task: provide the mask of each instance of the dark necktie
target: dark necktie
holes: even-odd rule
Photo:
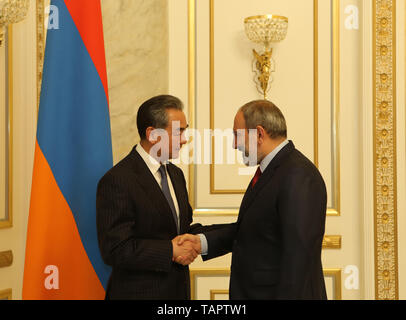
[[[262,173],[260,169],[260,167],[258,167],[256,172],[252,180],[252,187],[254,187]]]
[[[170,192],[166,170],[165,164],[160,166],[159,171],[161,175],[161,184],[162,190],[165,196],[173,214],[178,233],[179,235],[179,228],[178,219],[173,200]]]

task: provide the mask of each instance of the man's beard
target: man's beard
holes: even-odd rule
[[[258,158],[257,154],[251,155],[250,154],[248,151],[244,150],[239,150],[242,152],[242,156],[244,164],[249,167],[258,165]]]

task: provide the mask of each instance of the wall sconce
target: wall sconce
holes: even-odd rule
[[[254,80],[258,90],[267,100],[267,95],[270,89],[270,84],[273,81],[272,74],[275,70],[275,63],[272,57],[272,51],[271,44],[282,41],[286,38],[288,27],[288,18],[282,16],[272,15],[263,15],[259,16],[255,16],[249,17],[244,20],[246,36],[255,43],[263,44],[264,48],[264,53],[260,54],[254,49],[253,51],[254,55],[253,70],[256,74]]]
[[[26,16],[28,12],[29,4],[29,0],[0,0],[0,46],[2,45],[4,37],[4,32],[5,28],[11,24],[19,22],[23,20]]]

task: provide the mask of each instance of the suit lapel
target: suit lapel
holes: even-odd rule
[[[283,161],[285,157],[291,153],[295,149],[294,145],[291,140],[285,147],[280,150],[262,174],[256,183],[255,187],[252,187],[252,180],[250,183],[244,196],[240,207],[240,211],[238,219],[238,223],[240,223],[245,213],[251,205],[255,199],[258,194],[269,181],[270,181],[280,165]]]
[[[171,220],[171,226],[177,234],[176,224],[173,217],[171,209],[163,193],[161,188],[158,184],[155,178],[152,174],[147,165],[139,154],[134,147],[130,154],[134,162],[134,169],[136,173],[139,178],[137,182],[141,185],[147,196],[150,200],[151,206],[155,208],[158,213],[162,215],[167,219]]]
[[[255,199],[258,194],[267,183],[271,179],[274,174],[277,168],[273,168],[269,170],[267,168],[255,185],[255,187],[252,187],[252,180],[243,198],[240,208],[240,212],[238,220],[240,223],[245,213],[251,205]]]
[[[181,178],[174,168],[172,163],[168,163],[167,167],[168,172],[175,192],[177,203],[178,201],[179,213],[180,235],[184,233],[185,218],[186,220],[188,208],[187,207],[187,197],[185,193],[186,189],[185,191]]]

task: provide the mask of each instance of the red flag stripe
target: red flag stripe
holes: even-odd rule
[[[107,99],[109,102],[108,91],[107,73],[106,69],[105,58],[104,37],[103,32],[102,17],[101,5],[99,0],[88,0],[84,1],[72,0],[65,0],[65,3],[80,34],[92,60],[98,72],[104,87]],[[87,27],[92,24],[92,28]]]

